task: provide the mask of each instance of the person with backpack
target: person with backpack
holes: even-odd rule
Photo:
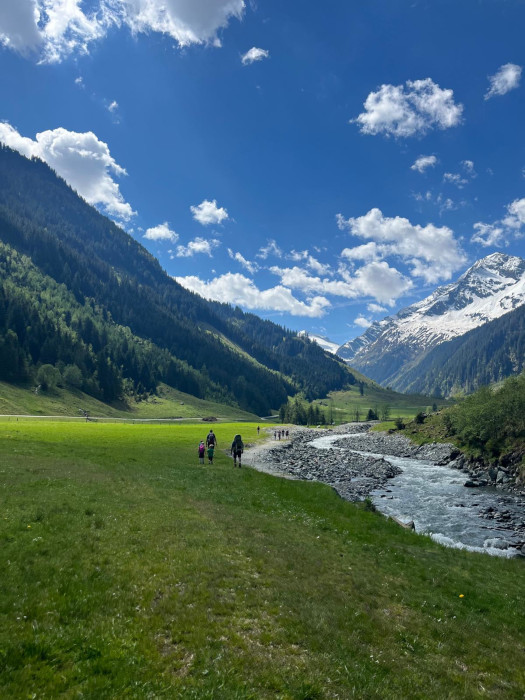
[[[241,469],[241,457],[244,449],[244,445],[240,434],[236,434],[231,445],[231,453],[233,457],[234,461],[234,467],[237,466],[237,458],[238,460],[238,465]]]
[[[201,440],[198,449],[199,463],[204,465],[205,448],[206,450],[204,441]]]
[[[215,435],[212,429],[210,429],[210,431],[206,439],[206,447],[214,447],[218,446],[218,443]]]

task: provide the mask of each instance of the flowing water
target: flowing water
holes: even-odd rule
[[[435,540],[447,546],[505,557],[517,556],[517,550],[512,547],[518,541],[512,531],[501,529],[496,522],[480,518],[479,512],[490,507],[499,512],[504,510],[524,518],[522,499],[512,494],[502,492],[494,488],[468,488],[464,486],[465,475],[456,470],[425,461],[359,451],[350,449],[365,456],[381,457],[403,470],[401,474],[390,480],[385,488],[372,492],[372,500],[377,509],[386,515],[395,517],[403,521],[413,521],[417,532],[428,534]],[[345,438],[352,439],[352,434],[321,437],[311,442],[312,446],[322,449],[338,449],[345,450],[349,448],[334,447],[332,443]]]

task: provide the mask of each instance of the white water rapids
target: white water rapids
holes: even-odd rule
[[[386,488],[372,492],[372,501],[379,511],[386,515],[395,517],[403,521],[414,521],[416,532],[430,535],[432,539],[446,546],[510,558],[517,555],[517,550],[509,546],[515,541],[512,532],[498,528],[497,523],[479,518],[479,511],[491,507],[498,511],[520,512],[517,499],[511,494],[506,494],[493,488],[468,488],[464,486],[465,475],[453,469],[426,461],[358,451],[348,448],[353,452],[366,456],[379,457],[402,469],[402,473],[389,481]],[[324,436],[313,440],[310,445],[319,449],[348,449],[333,446],[334,442],[353,438],[353,434]]]

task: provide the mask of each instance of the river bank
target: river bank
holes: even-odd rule
[[[468,466],[454,445],[439,443],[417,446],[403,435],[369,432],[371,424],[357,423],[322,431],[298,427],[292,430],[290,440],[268,442],[245,453],[245,463],[259,470],[288,478],[319,481],[333,487],[344,500],[357,501],[372,498],[381,511],[394,517],[414,519],[411,501],[411,492],[429,500],[444,498],[445,504],[449,501],[451,510],[442,512],[442,522],[435,520],[428,512],[418,518],[422,531],[437,532],[447,539],[447,521],[454,520],[455,535],[459,535],[463,521],[469,520],[470,537],[474,537],[473,530],[479,530],[481,543],[499,540],[506,546],[521,551],[525,546],[525,500],[520,494],[507,491],[504,483],[498,483],[498,489],[479,479],[473,484]],[[448,486],[450,497],[444,493],[431,495],[431,488],[439,488],[440,479]],[[432,507],[431,502],[425,505],[429,512]],[[399,499],[400,486],[404,495]]]

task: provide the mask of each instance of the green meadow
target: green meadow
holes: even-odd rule
[[[0,698],[208,698],[212,699],[437,698],[523,698],[525,691],[525,626],[524,561],[499,559],[442,548],[428,538],[412,534],[361,505],[345,503],[327,486],[275,478],[246,468],[234,469],[226,451],[235,433],[241,432],[246,443],[256,442],[256,423],[224,423],[213,425],[219,442],[214,466],[198,465],[197,442],[208,433],[206,424],[147,425],[0,420]]]

